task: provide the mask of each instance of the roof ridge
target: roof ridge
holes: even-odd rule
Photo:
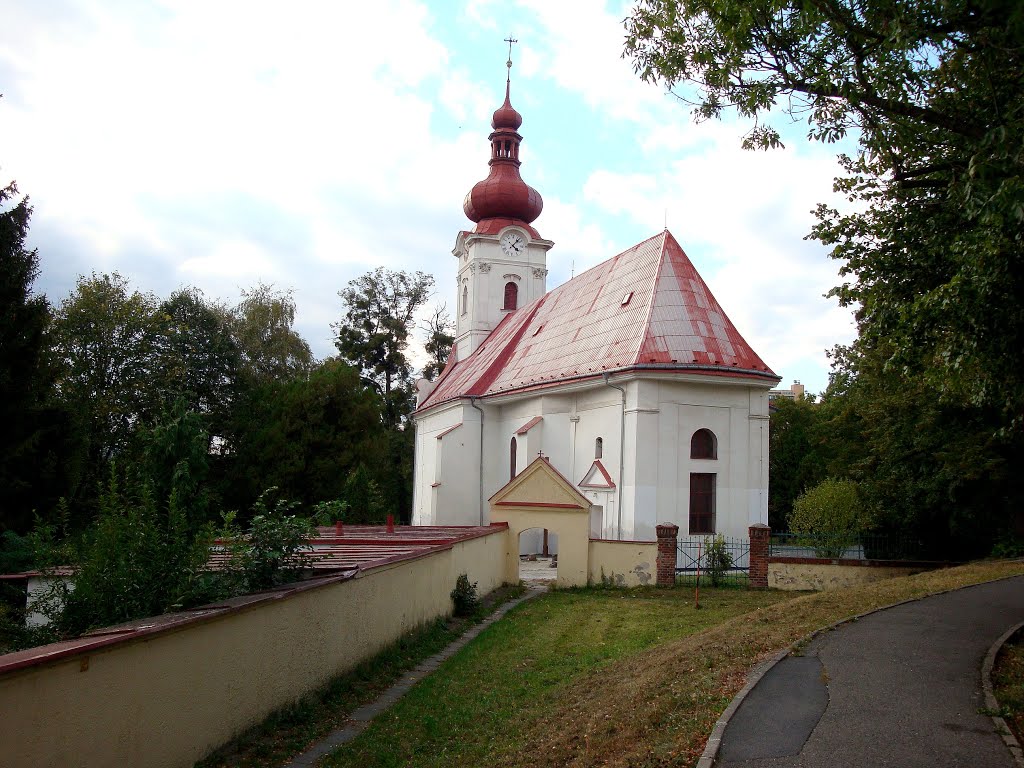
[[[636,348],[632,358],[631,365],[639,365],[641,352],[648,337],[658,285],[660,280],[665,259],[665,252],[667,240],[664,234],[670,234],[667,229],[653,237],[663,237],[658,257],[658,266],[652,284],[646,314],[643,325],[643,332],[638,335]]]

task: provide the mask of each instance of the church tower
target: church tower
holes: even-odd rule
[[[522,180],[519,172],[522,116],[510,105],[510,76],[506,83],[505,102],[494,112],[492,120],[490,169],[487,178],[477,183],[465,197],[464,212],[476,225],[473,232],[460,232],[453,254],[458,260],[458,284],[456,300],[456,339],[452,353],[456,360],[465,360],[481,344],[506,315],[546,293],[546,255],[554,243],[543,239],[532,224],[544,208],[541,195]],[[506,66],[511,69],[511,57]]]

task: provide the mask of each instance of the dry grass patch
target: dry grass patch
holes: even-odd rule
[[[745,682],[747,670],[811,632],[845,618],[908,599],[991,580],[1024,573],[1024,563],[981,563],[894,579],[840,591],[810,594],[735,618],[694,636],[668,643],[579,680],[564,692],[563,707],[542,721],[524,724],[524,740],[537,746],[536,751],[504,764],[511,766],[689,766],[695,764],[718,717]]]

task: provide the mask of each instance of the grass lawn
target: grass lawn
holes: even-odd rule
[[[747,669],[813,630],[858,613],[951,588],[1024,573],[1024,563],[980,563],[838,591],[805,595],[725,589],[701,591],[703,610],[693,609],[691,589],[629,591],[596,590],[552,593],[522,606],[494,625],[413,690],[355,740],[334,753],[323,764],[335,768],[346,766],[693,766],[717,718],[744,683]]]
[[[1013,731],[1019,742],[1023,743],[1024,729],[1024,633],[1019,632],[1005,644],[997,659],[992,675],[992,680],[995,696],[1000,705],[1000,713]]]

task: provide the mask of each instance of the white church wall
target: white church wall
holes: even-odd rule
[[[413,525],[480,525],[478,486],[476,479],[479,475],[479,415],[475,410],[461,403],[454,403],[448,407],[439,409],[417,419],[416,426]]]
[[[767,519],[767,398],[760,388],[715,381],[682,381],[663,376],[626,379],[625,442],[620,455],[621,394],[599,382],[590,387],[558,394],[532,394],[498,403],[477,402],[485,410],[483,492],[484,501],[510,480],[510,440],[516,436],[517,471],[521,471],[542,451],[560,473],[578,486],[594,462],[597,437],[602,439],[602,463],[616,485],[610,490],[580,489],[600,510],[601,535],[607,539],[654,540],[656,524],[668,521],[679,526],[682,537],[689,533],[690,472],[710,472],[716,475],[716,532],[729,537],[745,537],[749,525]],[[480,511],[479,413],[465,401],[418,420],[414,522],[418,524],[478,524]],[[690,459],[690,438],[701,427],[715,433],[718,449],[716,460]],[[540,552],[540,534],[524,537],[524,551]],[[516,433],[538,415],[543,419],[520,436]],[[463,426],[436,442],[436,436],[459,422]],[[489,522],[489,512],[485,509],[484,522]]]

